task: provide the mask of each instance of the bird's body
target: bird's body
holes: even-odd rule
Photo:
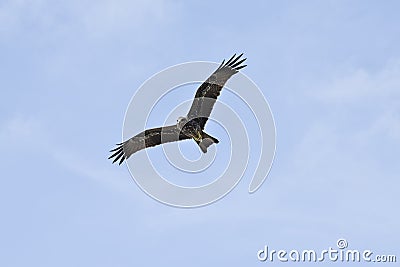
[[[199,146],[203,153],[207,153],[207,148],[214,143],[217,144],[218,140],[204,132],[205,125],[211,113],[213,107],[224,85],[230,77],[247,65],[241,65],[246,59],[239,60],[243,54],[238,56],[234,55],[224,64],[224,60],[217,70],[197,89],[196,94],[191,107],[186,117],[179,117],[176,125],[172,125],[164,127],[149,129],[142,132],[122,143],[118,144],[116,148],[109,152],[114,152],[108,159],[114,158],[113,163],[120,160],[119,164],[136,152],[143,149],[165,143],[189,139],[193,139]]]

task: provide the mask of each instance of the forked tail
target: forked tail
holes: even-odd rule
[[[211,136],[204,132],[202,134],[203,139],[199,142],[196,142],[199,146],[203,153],[206,153],[208,147],[215,143],[215,144],[219,143],[218,139],[215,138]]]

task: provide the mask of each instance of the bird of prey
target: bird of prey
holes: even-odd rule
[[[225,84],[231,76],[235,74],[241,69],[247,66],[242,64],[247,58],[241,59],[243,53],[237,56],[235,54],[225,63],[224,59],[219,67],[212,74],[197,90],[190,109],[186,117],[179,117],[176,125],[172,125],[158,128],[148,129],[117,145],[117,147],[111,150],[113,154],[108,158],[113,160],[113,164],[119,160],[120,165],[133,154],[138,151],[146,148],[151,147],[165,143],[189,139],[193,139],[199,146],[203,153],[207,153],[207,148],[214,143],[220,143],[217,139],[204,132],[205,125],[216,101]]]

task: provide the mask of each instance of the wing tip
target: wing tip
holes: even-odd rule
[[[123,143],[116,144],[117,146],[117,147],[109,151],[114,153],[107,158],[113,160],[112,163],[113,164],[119,160],[120,160],[119,164],[120,166],[125,159],[125,155],[123,147]]]
[[[242,58],[244,59],[238,60],[245,54],[243,53],[239,54],[241,55],[236,56],[236,52],[224,65],[225,60],[223,60],[223,61],[218,69],[225,68],[223,67],[228,67],[236,71],[238,71],[243,68],[247,66],[248,65],[240,65],[243,63],[248,59],[246,58]]]

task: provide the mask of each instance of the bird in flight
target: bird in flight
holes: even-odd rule
[[[241,69],[247,66],[242,64],[247,58],[241,59],[243,53],[238,56],[234,55],[225,63],[224,59],[219,67],[212,74],[197,90],[190,109],[186,117],[178,117],[177,124],[158,128],[148,129],[117,145],[117,147],[111,150],[113,154],[108,158],[113,160],[113,164],[119,160],[119,165],[137,151],[165,143],[189,139],[193,139],[199,146],[203,153],[207,153],[207,149],[210,145],[220,143],[217,139],[204,132],[205,125],[216,101],[227,80]]]

